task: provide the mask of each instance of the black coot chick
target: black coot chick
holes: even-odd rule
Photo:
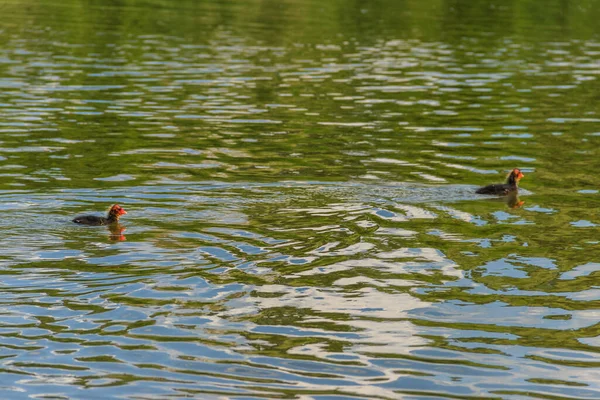
[[[127,213],[122,207],[115,203],[110,209],[108,213],[107,217],[102,217],[91,215],[85,215],[76,217],[72,221],[75,223],[85,225],[92,225],[96,226],[101,225],[108,225],[116,223],[122,215],[127,214]]]
[[[511,172],[508,176],[506,184],[493,184],[480,188],[475,192],[479,194],[500,195],[506,195],[510,193],[518,191],[518,183],[520,179],[524,177],[524,175],[519,169],[515,168]]]

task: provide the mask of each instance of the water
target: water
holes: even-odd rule
[[[599,138],[600,4],[596,1],[374,1],[186,1],[108,2],[7,0],[0,5],[0,294],[0,389],[4,398],[124,398],[473,399],[597,399],[600,395],[598,308],[599,226]],[[479,185],[498,182],[515,166],[525,173],[519,198],[491,199],[473,194]],[[77,227],[69,220],[85,212],[101,214],[114,202],[128,210],[119,226]]]

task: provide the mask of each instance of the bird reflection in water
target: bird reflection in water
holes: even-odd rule
[[[505,202],[509,208],[516,209],[522,207],[522,205],[526,202],[521,200],[520,200],[517,192],[513,192],[508,195],[505,199]]]
[[[110,241],[125,241],[126,239],[125,235],[122,233],[124,232],[126,228],[122,225],[118,223],[113,223],[115,224],[106,225],[110,232],[109,237]]]
[[[516,192],[509,194],[505,196],[490,198],[489,201],[498,202],[503,201],[506,205],[506,206],[512,209],[517,209],[522,207],[525,202],[525,201],[521,200]]]

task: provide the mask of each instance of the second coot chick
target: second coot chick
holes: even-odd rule
[[[518,183],[520,179],[524,177],[524,175],[519,169],[515,168],[511,172],[508,176],[506,184],[493,184],[480,188],[475,192],[479,194],[502,195],[506,195],[512,192],[518,192]]]
[[[121,207],[117,203],[110,208],[107,217],[102,217],[91,215],[85,215],[76,217],[72,221],[75,223],[85,225],[92,225],[96,226],[101,225],[109,225],[118,222],[119,218],[123,215],[128,213]]]

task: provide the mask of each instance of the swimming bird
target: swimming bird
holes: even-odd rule
[[[518,183],[520,179],[524,177],[524,175],[519,169],[515,168],[510,173],[507,178],[506,183],[502,184],[493,184],[477,189],[476,193],[480,194],[499,195],[501,196],[506,195],[512,192],[518,192]]]
[[[117,223],[121,215],[128,214],[122,207],[115,203],[110,209],[106,217],[101,217],[93,215],[84,215],[76,217],[72,221],[75,223],[85,225],[92,225],[96,226],[101,225],[108,225],[112,224]]]

